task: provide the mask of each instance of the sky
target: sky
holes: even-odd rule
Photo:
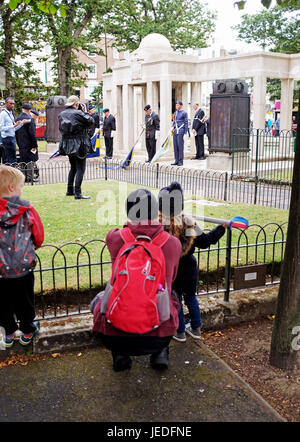
[[[225,49],[245,49],[254,50],[260,48],[256,45],[249,45],[236,39],[237,32],[230,29],[232,26],[240,23],[241,17],[244,13],[253,14],[265,9],[261,4],[261,0],[247,0],[244,10],[239,10],[237,6],[233,6],[235,0],[202,0],[208,4],[209,8],[217,11],[218,15],[215,34],[216,40],[219,40],[223,44]],[[273,0],[272,5],[273,7],[275,5],[275,1]]]

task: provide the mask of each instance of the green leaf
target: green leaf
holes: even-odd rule
[[[50,12],[53,16],[56,12],[57,10],[57,7],[55,5],[51,4],[50,7]]]
[[[12,10],[16,9],[16,8],[18,5],[18,0],[9,0],[9,8]]]
[[[234,7],[235,6],[237,5],[240,10],[244,9],[244,8],[246,1],[246,0],[242,1],[238,1],[234,3]]]
[[[64,17],[62,18],[66,17],[67,9],[68,8],[64,5],[62,5],[59,7],[59,10],[61,17]]]
[[[267,8],[269,8],[272,2],[272,0],[261,0],[261,2],[263,5],[264,6]]]

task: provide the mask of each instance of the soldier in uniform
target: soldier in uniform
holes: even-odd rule
[[[160,120],[158,115],[152,111],[151,105],[147,104],[144,109],[146,113],[145,118],[146,140],[146,147],[148,154],[148,158],[147,163],[151,161],[154,156],[156,152],[156,131],[160,131]]]
[[[175,161],[172,165],[183,166],[184,150],[184,136],[188,131],[188,116],[186,112],[182,109],[183,105],[182,101],[176,101],[176,110],[174,116],[174,120],[173,125],[174,129],[173,140],[174,151]]]
[[[108,108],[104,108],[103,112],[105,116],[103,124],[103,134],[105,142],[106,152],[106,154],[105,158],[108,159],[112,159],[113,153],[113,135],[112,131],[116,131],[116,124],[114,116],[111,114]]]
[[[206,132],[205,115],[204,111],[200,108],[198,103],[195,103],[193,107],[194,111],[195,109],[195,114],[192,126],[192,131],[195,136],[196,151],[196,155],[193,159],[203,160],[205,159],[204,154],[204,135]]]

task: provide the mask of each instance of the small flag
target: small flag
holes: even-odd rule
[[[100,144],[100,131],[98,131],[91,139],[91,143],[94,151],[96,151],[96,149],[101,147]]]
[[[122,169],[127,170],[131,164],[134,152],[134,146],[133,146],[130,151],[125,160],[122,164],[121,167]]]
[[[246,218],[235,216],[237,217],[233,217],[230,221],[229,226],[231,228],[233,227],[243,229],[247,229],[249,224],[247,219],[244,219]]]
[[[49,158],[49,160],[56,157],[60,156],[60,153],[58,149],[56,152],[52,154]]]
[[[164,141],[159,150],[154,156],[151,161],[150,164],[152,164],[158,160],[159,158],[165,154],[171,149],[171,144],[172,146],[171,140],[172,132],[170,131],[167,137]]]

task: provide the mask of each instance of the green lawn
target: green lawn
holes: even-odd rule
[[[83,183],[83,193],[91,196],[91,200],[76,200],[72,197],[65,196],[66,190],[66,184],[25,186],[23,190],[23,197],[31,202],[40,215],[45,229],[45,239],[44,246],[38,252],[42,268],[74,266],[78,263],[82,264],[97,263],[101,261],[109,261],[109,255],[102,242],[105,238],[107,232],[112,228],[121,226],[126,219],[125,210],[125,199],[130,192],[139,186],[123,183],[104,181],[88,181]],[[230,219],[234,216],[242,216],[248,219],[251,226],[247,232],[247,237],[234,228],[232,245],[235,247],[240,238],[240,245],[274,240],[274,231],[277,227],[273,223],[280,224],[288,220],[288,211],[244,204],[230,203],[222,203],[216,206],[199,204],[191,195],[186,195],[185,212],[196,215],[226,219]],[[81,268],[79,272],[74,268],[55,270],[55,279],[51,270],[43,272],[43,290],[58,288],[62,288],[66,286],[75,288],[99,285],[102,275],[103,281],[107,280],[110,274],[110,263],[94,266],[90,274],[88,266]],[[249,251],[248,261],[271,262],[274,254],[275,261],[281,259],[282,247],[279,243],[274,249],[272,245],[254,247]],[[234,247],[232,255],[234,264],[244,264],[246,259],[246,248],[240,248],[239,262],[237,258],[237,251]],[[211,251],[209,257],[209,268],[214,270],[217,266],[217,251]],[[200,266],[204,270],[207,266],[207,253],[203,253]],[[225,265],[225,250],[221,250],[219,262],[221,266]],[[41,282],[37,276],[36,291],[41,290]],[[200,224],[200,227],[212,229],[213,224]],[[227,242],[224,236],[219,243],[223,248]],[[264,233],[257,225],[267,225]],[[84,249],[81,245],[93,240],[98,240],[88,244]],[[279,230],[275,240],[280,240]],[[156,195],[159,189],[151,189]],[[214,200],[207,200],[211,204]],[[58,250],[55,257],[52,256]],[[63,245],[70,242],[73,244]]]

